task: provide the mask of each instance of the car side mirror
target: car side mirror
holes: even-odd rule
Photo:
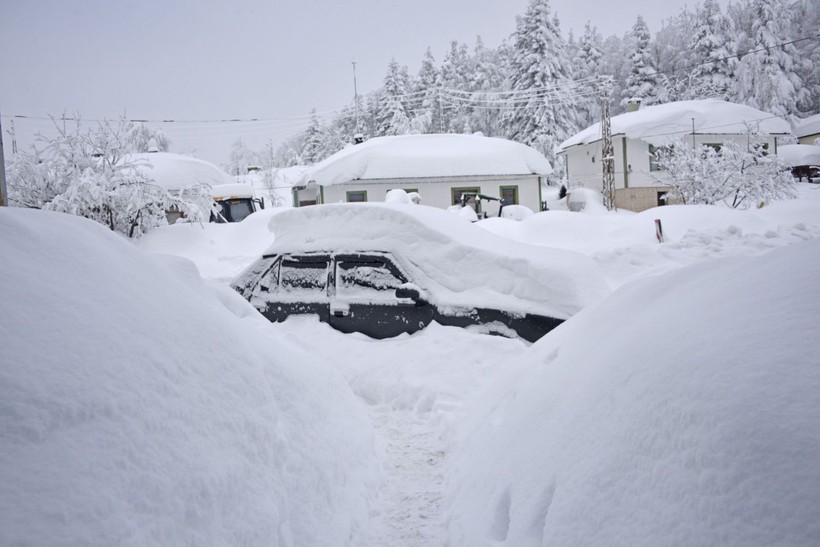
[[[418,305],[423,305],[427,303],[421,289],[412,284],[408,283],[397,288],[395,294],[397,299],[402,300],[408,303],[412,302]]]

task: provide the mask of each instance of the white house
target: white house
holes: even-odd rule
[[[525,145],[504,139],[472,135],[448,134],[426,134],[374,138],[359,144],[349,146],[310,168],[294,186],[294,206],[302,206],[325,203],[370,201],[383,202],[388,191],[396,188],[419,193],[424,204],[445,209],[460,201],[462,193],[477,193],[505,199],[507,203],[524,205],[536,211],[541,210],[541,184],[544,177],[551,173],[552,169],[547,159],[539,152]]]
[[[702,145],[718,147],[729,141],[747,145],[751,140],[773,153],[777,153],[777,138],[790,134],[790,126],[785,120],[753,108],[716,99],[675,102],[646,107],[610,118],[615,164],[615,203],[618,208],[640,211],[666,203],[665,197],[669,189],[663,182],[665,174],[656,165],[653,154],[656,149],[682,141],[686,144]],[[596,123],[562,143],[557,152],[565,157],[570,191],[574,188],[582,187],[602,191],[602,166],[601,162],[602,140],[600,123]]]

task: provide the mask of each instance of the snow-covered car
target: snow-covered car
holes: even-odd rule
[[[275,323],[295,314],[313,314],[342,332],[361,332],[377,339],[420,330],[433,321],[444,325],[465,326],[477,325],[482,331],[535,341],[576,312],[610,292],[598,265],[586,256],[574,252],[530,246],[500,237],[445,211],[419,205],[368,203],[322,205],[289,210],[272,218],[269,226],[275,237],[274,245],[231,282],[233,287],[267,318]]]

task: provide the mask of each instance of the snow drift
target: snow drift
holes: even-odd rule
[[[0,445],[0,545],[341,545],[353,543],[368,517],[368,500],[378,473],[372,431],[365,413],[338,372],[271,334],[270,326],[228,287],[204,284],[189,261],[149,256],[99,225],[79,217],[39,211],[2,208],[0,212],[0,277],[13,297],[0,303]]]
[[[700,264],[622,287],[605,302],[584,310],[529,349],[530,366],[515,371],[478,402],[460,427],[455,446],[460,448],[450,462],[450,544],[475,546],[606,545],[811,545],[820,544],[820,466],[816,465],[820,448],[820,339],[816,336],[820,305],[820,242],[812,241],[781,248],[759,257],[724,259]]]

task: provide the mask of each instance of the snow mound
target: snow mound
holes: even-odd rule
[[[357,180],[462,176],[530,174],[546,175],[553,172],[549,162],[541,153],[528,146],[504,139],[472,135],[446,134],[423,134],[372,138],[361,144],[349,146],[317,164],[304,174],[299,184],[304,185],[311,181],[321,185],[331,185]]]
[[[135,242],[137,246],[152,253],[176,255],[186,258],[196,264],[203,278],[221,281],[226,283],[259,257],[262,252],[270,245],[272,236],[268,228],[269,219],[285,210],[281,208],[271,208],[253,213],[238,223],[180,223],[156,228]]]
[[[820,544],[820,466],[816,465],[820,446],[820,340],[816,335],[820,306],[820,242],[810,241],[779,249],[760,257],[707,261],[669,274],[626,285],[601,304],[585,310],[529,348],[529,367],[515,371],[479,399],[460,428],[456,444],[465,443],[450,461],[450,544],[479,546],[606,545],[811,545]]]
[[[639,139],[658,146],[669,144],[682,136],[692,132],[694,122],[694,131],[700,134],[745,134],[749,132],[750,127],[764,134],[791,134],[791,127],[785,120],[751,107],[716,99],[673,102],[645,107],[637,111],[625,113],[611,118],[611,135],[624,135],[633,139]],[[558,150],[563,151],[572,146],[594,142],[601,140],[601,128],[599,122],[568,139],[559,145]]]
[[[371,426],[362,407],[336,370],[271,334],[270,325],[229,288],[204,285],[190,261],[149,256],[100,225],[76,216],[2,207],[0,211],[0,275],[8,291],[0,306],[0,445],[0,545],[349,545],[367,522],[373,487],[379,475]]]
[[[437,305],[464,308],[485,307],[523,313],[534,313],[562,319],[569,317],[587,305],[600,300],[611,292],[599,268],[589,257],[570,251],[539,248],[498,237],[454,214],[435,208],[419,205],[372,203],[330,204],[288,210],[272,218],[270,228],[277,238],[266,254],[296,253],[317,251],[350,252],[375,251],[390,252],[414,282],[429,293],[429,300]]]

